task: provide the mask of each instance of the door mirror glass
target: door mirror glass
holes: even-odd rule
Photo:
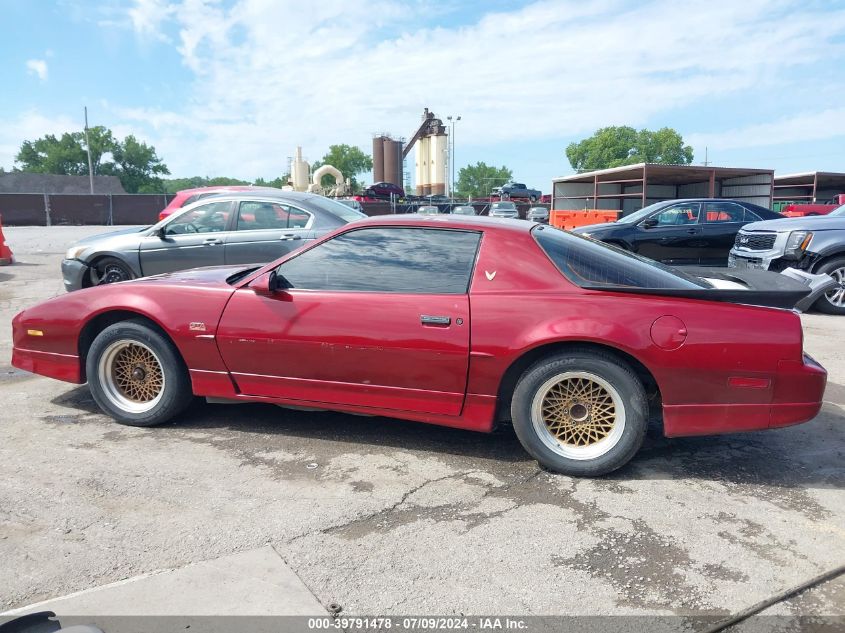
[[[276,292],[277,286],[277,276],[275,270],[273,270],[258,277],[250,283],[250,288],[257,294],[263,296],[271,296]]]

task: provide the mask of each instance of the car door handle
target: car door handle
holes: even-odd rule
[[[694,234],[698,232],[697,229],[696,229],[690,228],[692,229],[687,229],[687,233],[690,234]]]
[[[421,324],[425,325],[448,326],[451,324],[451,318],[447,316],[421,315],[420,320]]]
[[[215,238],[206,238],[203,243],[203,245],[218,245],[223,243],[221,239]]]
[[[292,234],[283,234],[280,239],[280,240],[285,241],[298,240],[302,239],[302,237],[298,235]]]

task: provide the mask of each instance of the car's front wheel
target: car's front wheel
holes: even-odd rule
[[[831,276],[837,284],[828,292],[816,301],[815,307],[821,311],[829,314],[840,315],[845,315],[845,258],[836,258],[821,265],[816,271],[818,274],[827,274]]]
[[[136,278],[136,276],[129,266],[124,262],[114,257],[105,257],[95,262],[91,269],[92,281],[93,285],[101,285],[115,283],[130,280]]]
[[[86,370],[90,390],[94,399],[103,411],[122,424],[146,427],[164,423],[180,413],[191,403],[193,396],[187,369],[173,344],[161,333],[141,320],[130,320],[117,323],[106,328],[95,338],[88,352],[86,363]]]
[[[630,368],[611,355],[589,351],[575,351],[546,358],[529,367],[518,382],[512,400],[512,418],[515,431],[523,446],[542,466],[560,473],[577,476],[601,476],[619,468],[628,462],[640,448],[647,428],[648,410],[645,392],[638,378]]]

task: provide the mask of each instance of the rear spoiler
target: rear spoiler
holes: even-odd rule
[[[678,289],[641,288],[603,285],[583,286],[587,289],[649,295],[677,297],[709,301],[715,301],[805,311],[837,283],[828,275],[814,275],[791,268],[779,273],[769,271],[740,269],[684,267],[682,272],[697,277],[723,280],[745,285],[747,289],[692,288]]]

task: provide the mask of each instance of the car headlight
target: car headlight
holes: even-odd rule
[[[785,255],[794,258],[800,258],[812,240],[813,233],[808,231],[792,231],[787,239],[785,251]]]
[[[74,246],[69,248],[65,255],[65,259],[77,259],[81,253],[87,249],[87,246]]]

